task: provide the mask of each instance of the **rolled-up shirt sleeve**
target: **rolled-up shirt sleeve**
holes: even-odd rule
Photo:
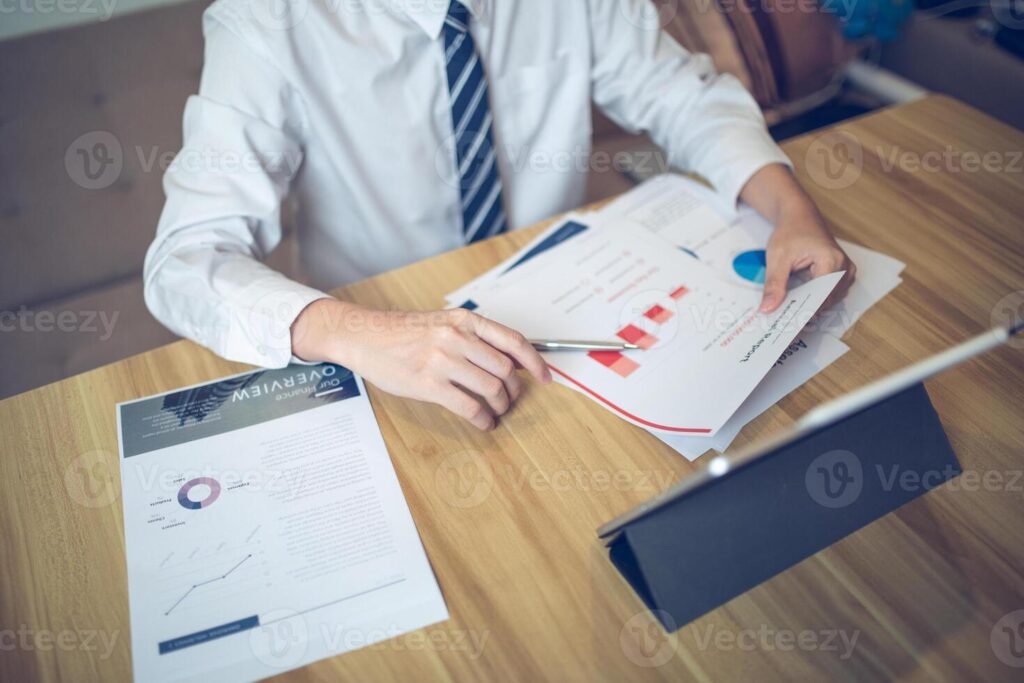
[[[669,163],[674,167],[697,173],[710,182],[730,209],[734,209],[741,190],[756,171],[774,162],[790,166],[789,160],[768,133],[760,108],[739,81],[730,75],[717,73],[708,55],[688,52],[659,27],[649,0],[589,0],[592,39],[592,84],[594,101],[607,116],[627,130],[647,133],[667,153]]]
[[[281,367],[292,361],[290,326],[308,304],[328,295],[289,279],[261,262],[282,240],[281,203],[302,161],[303,116],[301,102],[268,59],[208,14],[204,21],[205,63],[199,93],[187,101],[184,117],[184,145],[163,176],[166,203],[144,265],[145,299],[151,313],[174,332],[202,344],[225,358],[267,367]]]

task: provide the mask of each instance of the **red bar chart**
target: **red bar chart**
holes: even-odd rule
[[[618,351],[591,351],[587,355],[624,378],[629,376],[640,367],[640,363]],[[639,324],[627,324],[615,334],[628,343],[634,344],[642,350],[646,351],[651,349],[659,343],[659,337],[647,331],[639,325],[651,326],[641,320]],[[662,325],[672,319],[675,314],[673,310],[659,304],[653,304],[643,312],[643,317],[658,325]],[[677,301],[685,296],[691,291],[688,287],[679,285],[669,293],[669,299]]]
[[[653,321],[659,324],[667,322],[673,315],[672,311],[656,304],[644,312],[644,316]]]
[[[622,377],[627,377],[640,367],[640,364],[628,357],[617,351],[589,351],[588,356],[600,363]]]
[[[646,350],[654,346],[658,341],[657,337],[643,330],[635,325],[629,324],[617,333],[620,338],[629,343],[634,344],[644,350]]]

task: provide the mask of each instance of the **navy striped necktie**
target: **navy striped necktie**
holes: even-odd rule
[[[491,112],[485,75],[469,29],[469,10],[456,0],[452,0],[443,27],[443,36],[448,86],[451,101],[455,154],[461,199],[464,235],[468,244],[507,231],[507,221],[503,202],[501,180],[498,169],[492,132],[493,117]]]

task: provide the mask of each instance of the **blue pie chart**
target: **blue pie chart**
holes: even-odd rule
[[[751,250],[739,254],[733,259],[732,266],[736,274],[743,279],[758,284],[764,284],[766,268],[766,254],[764,250]]]

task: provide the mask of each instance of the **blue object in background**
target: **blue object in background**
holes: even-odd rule
[[[914,10],[913,0],[821,0],[821,5],[824,10],[836,15],[843,26],[843,34],[848,38],[858,38],[873,36],[884,41],[891,41],[898,37],[900,27],[905,23]]]

